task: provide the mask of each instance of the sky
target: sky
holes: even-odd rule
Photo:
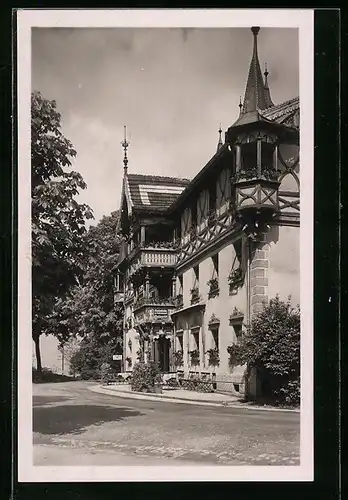
[[[94,225],[102,217],[119,208],[123,173],[123,151],[121,145],[125,124],[130,142],[128,172],[193,178],[216,151],[220,122],[224,132],[237,119],[239,98],[243,98],[252,51],[253,38],[250,28],[33,28],[32,33],[32,90],[39,90],[45,98],[56,100],[58,109],[62,116],[62,129],[64,134],[74,145],[78,155],[73,162],[73,169],[81,173],[88,187],[79,197],[79,201],[91,205],[95,216]],[[262,72],[266,61],[269,74],[268,79],[273,102],[277,104],[298,95],[299,62],[298,29],[261,28],[258,38],[258,51]]]

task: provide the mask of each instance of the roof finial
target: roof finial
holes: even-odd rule
[[[127,173],[128,158],[127,155],[127,149],[130,143],[127,140],[127,135],[126,126],[124,126],[124,139],[121,143],[122,146],[124,150],[124,157],[123,161],[124,165],[124,170],[125,176]]]
[[[267,63],[265,63],[265,68],[264,75],[265,79],[264,84],[264,89],[265,103],[267,108],[274,106],[270,95],[270,91],[268,85],[268,77],[269,73],[267,67]]]
[[[218,151],[223,145],[222,138],[222,133],[221,124],[220,122],[219,131],[218,129],[219,137],[217,148]]]
[[[267,62],[265,62],[265,69],[264,73],[265,79],[265,86],[267,82],[267,77],[269,73],[267,69]]]
[[[242,108],[243,106],[241,98],[241,95],[239,101],[239,105],[238,105],[240,110],[240,114],[242,112]]]

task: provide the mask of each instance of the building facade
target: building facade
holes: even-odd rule
[[[259,64],[257,44],[259,28],[252,27],[253,50],[245,92],[238,119],[226,131],[223,139],[221,128],[216,152],[192,180],[128,173],[127,140],[123,143],[125,154],[125,169],[121,201],[119,230],[122,235],[122,247],[115,275],[115,300],[124,304],[124,370],[129,372],[138,360],[153,360],[159,363],[163,372],[175,372],[180,378],[196,373],[214,380],[218,389],[238,394],[245,391],[245,366],[231,366],[227,347],[239,341],[245,327],[269,299],[278,294],[283,300],[290,295],[295,305],[300,303],[299,253],[300,199],[299,130],[299,97],[280,104],[272,103],[266,70],[263,77]],[[256,377],[247,381],[250,394],[258,391]]]

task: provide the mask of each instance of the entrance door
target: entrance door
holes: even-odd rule
[[[158,340],[159,348],[159,365],[161,372],[169,372],[169,349],[170,341],[164,337],[160,337]]]

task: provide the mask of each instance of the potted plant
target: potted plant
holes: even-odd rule
[[[191,361],[191,363],[194,367],[195,366],[199,365],[200,361],[200,358],[199,351],[196,349],[189,352]]]
[[[177,350],[179,351],[174,352],[173,358],[174,356],[174,362],[175,366],[182,366],[183,364],[183,351],[181,350]]]
[[[219,366],[220,360],[219,356],[219,352],[218,348],[212,348],[208,350],[207,349],[206,353],[209,357],[208,361],[210,366]]]
[[[218,278],[213,278],[209,280],[208,280],[207,284],[209,287],[208,296],[209,298],[213,298],[219,295],[219,282]]]

